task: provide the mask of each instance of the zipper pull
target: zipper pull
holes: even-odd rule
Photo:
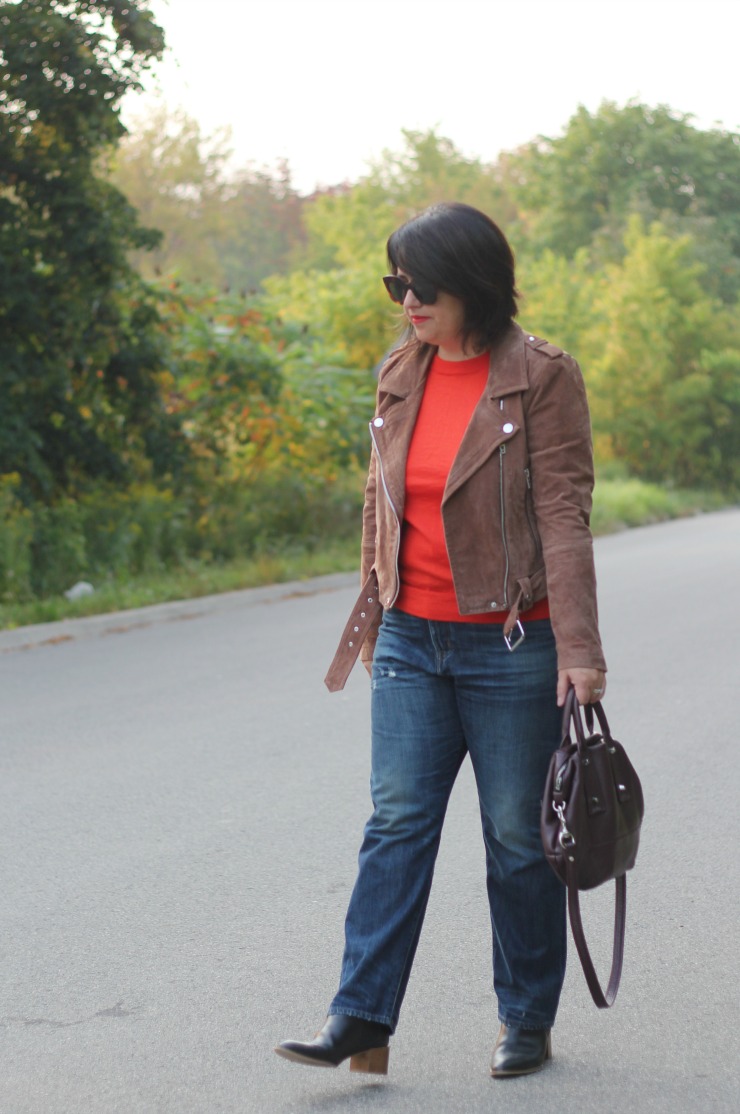
[[[524,472],[527,488],[531,491],[531,480],[529,468],[524,468]]]
[[[499,448],[499,451],[501,456],[505,455],[506,451],[506,444],[502,443]]]

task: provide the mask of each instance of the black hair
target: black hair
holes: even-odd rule
[[[394,273],[401,269],[411,280],[424,281],[461,299],[464,305],[463,344],[471,340],[479,351],[489,347],[506,331],[517,311],[514,255],[506,238],[495,222],[482,212],[466,204],[454,202],[442,202],[428,208],[399,227],[388,239],[387,252],[389,263]]]

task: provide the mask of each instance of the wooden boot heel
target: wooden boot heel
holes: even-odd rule
[[[389,1047],[385,1046],[368,1050],[354,1055],[350,1058],[350,1071],[388,1075]]]

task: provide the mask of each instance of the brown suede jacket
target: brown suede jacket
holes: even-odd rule
[[[590,423],[583,378],[575,360],[560,349],[513,325],[491,351],[488,384],[474,411],[448,477],[441,508],[446,542],[460,614],[508,611],[507,633],[515,626],[518,613],[548,595],[559,668],[606,668],[598,628],[592,537],[589,528],[593,483],[593,465]],[[392,608],[399,591],[398,558],[403,518],[407,453],[424,390],[426,372],[436,349],[406,345],[392,354],[379,375],[376,415],[370,424],[373,446],[363,516],[362,570],[363,590],[350,617],[325,683],[333,690],[342,687],[360,651],[364,663],[370,663],[383,608]]]

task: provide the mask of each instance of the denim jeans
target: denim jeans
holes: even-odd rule
[[[374,811],[366,826],[359,858],[359,872],[346,916],[345,947],[339,989],[328,1011],[383,1023],[395,1031],[426,909],[445,814],[452,787],[465,756],[469,752],[477,786],[487,862],[487,885],[493,933],[493,979],[501,1021],[510,1026],[535,1029],[553,1026],[565,972],[566,948],[565,889],[545,860],[539,833],[541,798],[550,757],[559,742],[561,716],[556,704],[556,654],[549,619],[525,623],[526,639],[512,654],[505,645],[500,625],[428,621],[392,609],[384,614],[373,663],[371,791]]]

